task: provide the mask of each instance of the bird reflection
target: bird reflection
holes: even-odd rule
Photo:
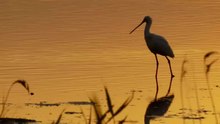
[[[145,115],[145,124],[150,124],[150,120],[155,119],[155,118],[163,116],[168,110],[174,98],[174,94],[170,94],[171,86],[172,86],[172,82],[174,77],[171,76],[170,80],[170,84],[166,95],[162,97],[158,98],[157,99],[157,94],[158,90],[155,94],[155,99],[151,101],[146,110]]]
[[[174,94],[170,94],[172,95],[167,95],[165,96],[152,101],[151,101],[146,110],[145,115],[145,124],[150,124],[150,120],[155,119],[155,118],[163,116],[168,110],[174,98]]]

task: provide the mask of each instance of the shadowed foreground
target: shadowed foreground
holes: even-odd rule
[[[37,121],[36,120],[32,120],[19,118],[0,118],[0,124],[37,124]]]

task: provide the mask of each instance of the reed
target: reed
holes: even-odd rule
[[[10,86],[5,97],[3,95],[2,103],[2,107],[0,115],[0,119],[1,118],[5,117],[6,113],[7,105],[7,103],[9,96],[10,93],[12,88],[15,84],[19,84],[23,86],[28,93],[30,95],[34,95],[34,93],[32,92],[30,92],[30,88],[28,83],[24,80],[17,80],[13,82]]]
[[[200,108],[199,97],[197,83],[193,80],[192,84],[193,82],[194,87],[196,100],[197,106],[197,110],[198,118],[197,115],[193,113],[193,109],[191,108],[191,104],[190,100],[187,100],[187,102],[189,107],[188,111],[189,109],[189,115],[186,114],[186,110],[184,102],[184,98],[183,94],[184,95],[183,91],[184,85],[183,86],[184,82],[184,77],[185,79],[187,72],[188,74],[188,71],[186,67],[186,64],[191,62],[189,61],[185,58],[182,63],[181,69],[180,84],[180,90],[181,102],[182,110],[181,108],[182,112],[183,124],[187,123],[185,121],[185,119],[192,119],[192,123],[195,123],[194,119],[199,119],[199,123],[201,124],[202,122],[202,120],[200,119],[204,118],[200,116],[202,115],[199,113]],[[194,74],[193,72],[193,76],[194,78]]]
[[[111,122],[116,123],[115,120],[116,117],[127,107],[134,97],[134,93],[132,93],[132,95],[127,98],[118,108],[119,109],[114,110],[114,105],[113,105],[111,97],[109,92],[107,88],[108,87],[104,87],[105,91],[107,106],[108,106],[107,110],[104,111],[106,112],[102,112],[102,109],[100,105],[101,105],[97,97],[95,96],[94,96],[91,98],[89,98],[92,103],[93,103],[92,105],[95,113],[96,119],[96,124],[107,124]],[[127,117],[127,116],[124,118],[119,121],[118,120],[118,124],[122,124],[126,121]],[[89,119],[91,123],[91,110],[90,112],[90,117]]]
[[[185,58],[182,63],[181,69],[180,84],[180,89],[181,103],[182,110],[183,118],[185,117],[185,108],[183,94],[183,80],[186,74],[187,74],[187,69],[186,71],[185,64],[188,62]],[[183,124],[185,124],[185,119],[183,119]]]
[[[88,124],[85,113],[84,112],[82,108],[80,106],[80,110],[82,114],[83,118],[86,123],[87,124]]]
[[[63,110],[60,114],[57,120],[51,123],[54,124],[60,124],[62,116],[63,116],[63,112],[66,110],[64,108]]]
[[[127,117],[126,115],[124,119],[123,117],[122,121],[121,119],[118,124],[122,124],[126,121]]]
[[[218,58],[213,60],[210,62],[209,63],[207,62],[208,58],[211,58],[209,57],[215,54],[217,54],[219,53],[215,51],[211,51],[209,52],[204,55],[204,61],[205,71],[206,81],[208,89],[209,94],[211,101],[214,115],[215,115],[216,124],[218,124],[218,117],[217,117],[215,105],[212,93],[210,86],[209,79],[209,73],[212,65],[218,61]]]

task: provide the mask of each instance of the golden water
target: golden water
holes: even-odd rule
[[[103,86],[107,86],[114,102],[116,106],[123,102],[131,93],[132,90],[139,91],[135,93],[135,98],[122,115],[122,119],[127,114],[129,120],[139,123],[143,123],[145,110],[150,101],[154,98],[155,88],[155,62],[154,57],[147,48],[143,36],[144,25],[130,35],[129,32],[142,21],[144,16],[149,15],[153,18],[153,23],[151,31],[164,36],[169,42],[175,54],[175,58],[171,60],[175,77],[173,81],[173,86],[171,92],[175,94],[174,100],[165,116],[154,121],[151,123],[183,123],[180,113],[181,113],[180,82],[181,65],[184,57],[190,62],[186,64],[187,73],[183,83],[183,88],[185,107],[194,111],[197,109],[195,90],[195,82],[197,85],[200,106],[206,110],[212,111],[211,101],[208,94],[204,71],[203,59],[203,55],[209,51],[218,51],[220,43],[218,40],[220,39],[220,1],[207,1],[203,0],[197,1],[178,1],[168,0],[164,1],[136,0],[107,1],[89,0],[28,0],[18,1],[14,0],[10,1],[2,0],[0,3],[0,58],[0,97],[3,97],[11,83],[18,79],[25,79],[30,85],[31,90],[36,94],[32,97],[28,96],[21,86],[14,86],[9,98],[9,102],[13,104],[7,114],[8,117],[18,117],[34,119],[49,123],[56,119],[64,107],[68,111],[80,111],[79,106],[72,106],[64,105],[57,107],[36,107],[24,106],[24,103],[37,103],[44,101],[51,103],[75,101],[90,101],[87,99],[95,93],[105,105],[105,100]],[[219,105],[219,62],[214,64],[210,73],[210,79],[211,87],[214,98],[217,114],[220,110]],[[159,83],[160,87],[159,96],[164,96],[168,87],[169,81],[169,72],[167,63],[165,58],[160,56],[159,79]],[[64,115],[63,122],[72,123],[83,123],[83,119],[78,117],[81,115]],[[215,123],[215,119],[212,112],[207,113],[201,123],[206,124]],[[185,123],[199,123],[198,120],[187,119]],[[82,107],[86,110],[90,110],[88,106]]]

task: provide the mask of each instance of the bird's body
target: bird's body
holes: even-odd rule
[[[150,51],[155,54],[159,54],[163,56],[168,56],[172,58],[174,57],[174,56],[173,52],[166,39],[161,36],[154,34],[150,34],[150,35],[145,37],[146,43]]]
[[[155,54],[159,54],[164,56],[168,56],[173,58],[174,56],[173,52],[166,39],[163,37],[159,35],[151,33],[150,30],[152,23],[152,19],[148,16],[147,15],[141,23],[146,22],[146,24],[144,34],[146,43],[151,52]]]
[[[151,33],[150,30],[152,22],[152,20],[150,16],[145,16],[145,17],[141,23],[135,28],[130,32],[130,34],[134,31],[140,26],[144,23],[146,22],[146,24],[144,34],[146,43],[149,49],[152,53],[154,53],[156,61],[156,73],[155,75],[157,87],[155,98],[155,100],[157,99],[158,89],[159,89],[157,76],[159,63],[157,56],[157,54],[164,56],[165,56],[168,62],[171,76],[170,84],[167,95],[169,94],[171,88],[172,80],[174,76],[172,72],[172,70],[169,58],[168,57],[174,58],[174,54],[170,46],[165,38],[159,35]]]

